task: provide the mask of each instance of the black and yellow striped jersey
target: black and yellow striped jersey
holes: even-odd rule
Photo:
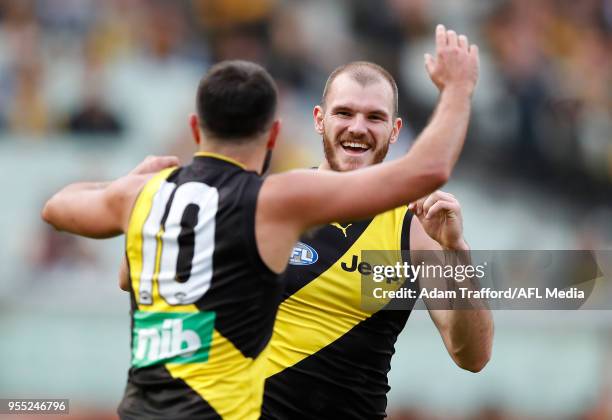
[[[265,350],[272,333],[272,328],[282,289],[279,277],[268,269],[259,256],[255,239],[255,210],[262,179],[254,172],[246,171],[240,164],[222,156],[199,153],[189,166],[164,170],[152,178],[142,189],[133,208],[126,237],[126,248],[131,283],[132,319],[132,356],[127,388],[118,412],[123,419],[257,419],[260,415],[264,376]]]
[[[370,312],[361,309],[361,276],[359,268],[362,250],[391,250],[399,253],[389,264],[408,258],[408,253],[399,250],[409,250],[409,233],[412,214],[403,207],[379,215],[372,219],[358,222],[327,225],[310,235],[303,235],[295,249],[284,278],[286,290],[278,312],[269,348],[262,419],[375,419],[385,417],[386,395],[389,389],[387,378],[396,339],[408,319],[410,311],[386,310],[384,305]]]

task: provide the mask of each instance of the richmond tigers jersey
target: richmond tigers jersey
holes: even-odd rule
[[[266,345],[270,338],[275,315],[281,296],[280,280],[261,260],[256,246],[254,226],[256,203],[262,180],[256,173],[244,170],[239,164],[221,156],[199,153],[188,167],[164,170],[155,176],[144,186],[133,208],[126,240],[126,246],[132,292],[132,345],[131,364],[125,396],[119,408],[121,418],[172,419],[257,419],[260,415]]]
[[[283,301],[279,308],[268,352],[267,376],[264,393],[263,419],[375,419],[385,417],[386,395],[389,389],[387,378],[396,339],[407,321],[410,311],[378,310],[373,313],[361,309],[361,276],[359,269],[362,250],[396,250],[396,255],[388,263],[393,264],[409,254],[400,250],[409,250],[409,231],[412,214],[404,207],[381,214],[372,219],[353,223],[328,225],[316,231],[312,236],[303,235],[293,253],[295,261],[291,261],[284,277],[286,288]]]

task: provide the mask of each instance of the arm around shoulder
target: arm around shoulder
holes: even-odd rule
[[[133,204],[138,193],[149,177],[144,175],[128,175],[108,183],[77,183],[69,185],[61,190],[48,200],[41,213],[43,220],[60,230],[92,238],[101,239],[119,235],[125,231]]]

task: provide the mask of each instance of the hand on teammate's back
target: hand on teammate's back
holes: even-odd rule
[[[425,65],[431,79],[440,91],[450,87],[464,89],[467,93],[471,95],[477,83],[479,72],[479,48],[474,44],[470,46],[468,38],[464,35],[459,35],[454,31],[448,30],[442,25],[438,25],[436,29],[436,56],[435,58],[428,54],[425,55]]]
[[[132,175],[142,175],[155,173],[167,168],[180,165],[178,157],[174,156],[151,156],[147,156],[147,157],[129,173]]]

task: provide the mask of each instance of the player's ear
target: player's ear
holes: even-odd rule
[[[197,145],[201,144],[201,137],[199,119],[197,115],[193,113],[192,112],[189,116],[189,124],[192,134],[192,136],[194,140]]]
[[[403,122],[401,118],[396,118],[394,122],[391,136],[390,143],[394,143],[398,140],[399,136],[399,134],[403,125]]]
[[[281,120],[277,118],[273,123],[270,129],[268,140],[266,145],[266,149],[271,150],[275,147],[278,136],[279,135],[282,124]]]
[[[324,132],[324,123],[323,125],[324,111],[322,107],[323,106],[318,105],[314,107],[313,112],[313,116],[315,128],[318,133],[322,135]]]

